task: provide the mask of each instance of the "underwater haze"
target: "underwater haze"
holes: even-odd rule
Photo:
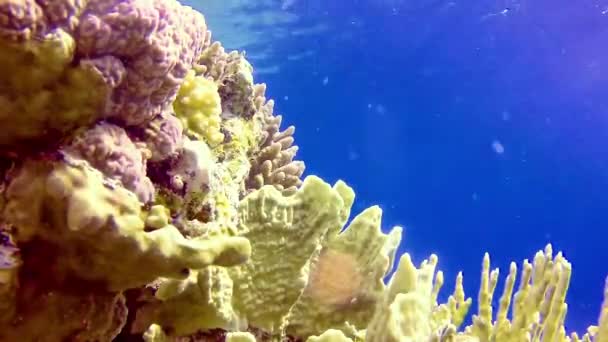
[[[215,39],[221,41],[227,50],[244,49],[254,68],[256,81],[268,83],[268,97],[276,99],[276,112],[284,114],[283,125],[295,125],[299,159],[306,160],[306,174],[317,174],[331,183],[341,178],[356,190],[355,212],[377,203],[384,209],[383,227],[387,230],[396,225],[404,226],[404,248],[419,262],[431,253],[438,254],[449,294],[458,271],[464,271],[466,295],[476,299],[483,253],[489,251],[493,265],[502,271],[497,293],[501,293],[509,262],[532,258],[535,252],[550,242],[555,250],[563,250],[574,269],[568,296],[567,330],[585,331],[587,323],[597,321],[608,264],[606,229],[608,222],[608,18],[608,1],[492,1],[406,0],[271,0],[255,1],[219,0],[190,0],[184,2],[204,13]]]

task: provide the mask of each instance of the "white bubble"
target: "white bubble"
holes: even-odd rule
[[[492,143],[492,147],[495,152],[495,153],[499,154],[503,154],[505,151],[505,149],[502,143],[497,140],[494,140]]]
[[[359,155],[354,149],[355,148],[351,147],[350,146],[348,154],[348,158],[350,161],[354,161],[359,159],[360,156]]]

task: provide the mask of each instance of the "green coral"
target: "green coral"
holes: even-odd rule
[[[391,267],[393,258],[401,239],[401,228],[395,228],[387,235],[381,231],[381,209],[374,205],[355,217],[349,226],[343,232],[333,231],[324,242],[322,250],[316,261],[311,267],[307,286],[303,294],[290,313],[288,333],[298,336],[306,336],[330,329],[339,329],[353,337],[359,329],[364,329],[374,313],[375,306],[380,299],[385,289],[383,279]]]
[[[453,293],[444,304],[437,303],[439,292],[444,282],[443,272],[437,270],[438,258],[434,254],[417,268],[408,253],[401,256],[397,269],[385,286],[383,278],[391,267],[402,232],[397,228],[387,235],[380,232],[380,208],[370,207],[354,218],[346,229],[341,229],[348,219],[355,193],[341,181],[332,187],[317,177],[308,176],[294,196],[285,196],[272,186],[265,186],[244,198],[239,207],[239,223],[237,234],[251,241],[252,257],[244,264],[229,268],[210,266],[203,271],[216,274],[202,279],[199,274],[185,281],[172,281],[161,286],[157,294],[165,311],[150,321],[158,322],[174,336],[193,333],[199,329],[223,328],[229,331],[241,331],[254,327],[269,333],[269,339],[278,340],[288,335],[315,341],[343,342],[354,341],[504,341],[581,341],[575,333],[567,337],[564,329],[565,295],[570,277],[571,267],[560,252],[554,257],[551,245],[535,256],[533,264],[524,261],[519,290],[513,295],[517,267],[511,264],[496,317],[492,316],[492,300],[498,279],[498,270],[490,270],[489,255],[484,256],[478,311],[471,326],[459,330],[473,302],[464,295],[462,273],[458,274]],[[603,312],[599,327],[592,327],[582,340],[604,341],[607,336],[606,316]],[[512,302],[513,306],[512,319],[506,318]]]
[[[197,76],[194,70],[190,70],[179,90],[177,98],[173,105],[176,115],[182,122],[187,134],[191,135],[198,140],[203,140],[212,146],[217,145],[224,141],[224,136],[220,129],[221,127],[221,100],[218,91],[218,87],[213,81],[201,76]]]
[[[162,329],[158,324],[152,324],[144,333],[142,336],[144,341],[147,342],[167,342],[168,339],[166,335]]]
[[[224,284],[218,287],[230,301],[215,308],[217,317],[222,312],[233,312],[239,317],[234,317],[232,321],[218,322],[216,327],[225,327],[231,324],[238,326],[241,319],[252,326],[280,336],[283,332],[289,311],[300,296],[306,285],[308,270],[312,257],[320,251],[322,240],[329,230],[339,230],[344,220],[340,214],[343,210],[344,202],[339,193],[316,177],[310,177],[300,192],[291,197],[285,197],[272,186],[265,187],[242,200],[239,206],[239,221],[236,233],[239,237],[249,239],[252,249],[252,255],[245,264],[225,269],[228,279],[224,275],[212,281]],[[202,315],[208,315],[212,313],[196,311],[203,306],[187,307],[191,303],[209,303],[209,281],[201,283],[200,277],[190,282],[182,282],[176,287],[185,291],[168,291],[175,296],[166,303],[174,315],[166,315],[160,318],[163,327],[169,327],[178,333],[191,333],[197,327],[187,325],[196,322],[199,328],[207,327],[210,322],[201,319]],[[267,303],[266,310],[258,310],[261,303]]]
[[[280,333],[285,326],[288,313],[306,286],[311,257],[320,251],[321,243],[329,230],[340,229],[342,219],[338,215],[345,203],[338,193],[327,184],[315,177],[307,177],[301,191],[292,197],[284,197],[273,187],[265,187],[245,198],[240,206],[240,235],[249,239],[252,245],[252,255],[248,262],[238,267],[231,268],[229,272],[235,284],[233,306],[240,313],[245,316],[251,325],[271,332]],[[259,310],[260,305],[265,305],[265,310]]]
[[[189,277],[183,280],[172,279],[162,280],[155,296],[158,300],[147,304],[138,311],[137,324],[137,329],[144,329],[151,322],[155,322],[167,330],[178,336],[191,334],[201,330],[218,328],[231,329],[235,321],[236,317],[231,304],[233,283],[227,272],[226,268],[210,266],[196,271],[192,271]]]
[[[145,213],[145,220],[144,218],[145,226],[154,229],[160,229],[164,227],[169,225],[169,221],[170,217],[169,216],[170,212],[167,208],[162,205],[157,204],[151,207],[149,211]]]
[[[380,304],[367,330],[366,341],[370,342],[379,341],[385,342],[398,341],[418,341],[429,340],[439,330],[432,316],[436,295],[433,279],[438,257],[433,256],[422,264],[421,269],[417,270],[411,261],[409,255],[405,254],[401,259],[397,270],[391,281],[387,290],[384,295],[383,303]]]
[[[256,145],[261,127],[260,122],[256,120],[245,120],[239,117],[225,119],[223,123],[223,130],[227,138],[223,144],[217,147],[214,151],[219,159],[232,159],[239,160],[247,155]]]
[[[8,222],[16,227],[16,241],[25,242],[39,237],[61,247],[62,263],[57,269],[67,274],[74,273],[84,279],[104,282],[109,289],[124,289],[142,285],[153,280],[158,276],[183,278],[189,269],[198,269],[211,264],[228,265],[237,264],[246,260],[250,253],[250,246],[248,240],[237,237],[228,237],[209,240],[189,240],[184,238],[175,227],[168,225],[147,233],[138,201],[133,194],[122,188],[105,183],[100,173],[84,164],[70,165],[62,163],[27,162],[13,179],[6,191],[6,205],[3,215]]]
[[[20,43],[0,41],[0,73],[3,79],[0,85],[0,125],[3,129],[3,133],[0,137],[0,145],[9,145],[17,147],[25,141],[52,137],[58,138],[61,134],[69,133],[79,126],[87,125],[104,113],[102,112],[108,90],[100,74],[91,68],[83,65],[72,66],[75,44],[73,38],[63,30],[58,29],[41,38]]]
[[[333,329],[329,329],[324,332],[319,336],[310,336],[305,342],[353,342],[353,340],[347,337],[342,331]]]
[[[255,336],[252,334],[248,332],[232,332],[227,334],[226,338],[226,342],[256,342]]]
[[[437,305],[437,295],[443,283],[442,272],[436,272],[437,256],[433,255],[416,269],[408,253],[402,256],[397,270],[391,279],[384,297],[367,329],[366,341],[480,341],[581,341],[575,333],[567,337],[564,325],[566,309],[565,296],[571,275],[571,264],[559,253],[553,257],[552,245],[548,245],[544,251],[539,251],[535,256],[532,264],[524,260],[519,289],[513,294],[517,271],[516,263],[511,263],[496,315],[492,316],[494,291],[498,281],[498,269],[490,270],[490,260],[488,254],[484,256],[477,314],[473,316],[473,324],[459,333],[458,329],[468,311],[471,304],[471,299],[464,300],[464,293],[462,289],[462,274],[458,276],[455,291],[446,304]],[[591,341],[606,341],[608,337],[607,331],[592,326],[582,340]],[[600,327],[605,325],[605,311],[608,307],[604,301],[600,323]],[[512,318],[507,318],[510,308],[512,312]]]
[[[120,294],[105,292],[95,288],[83,289],[89,284],[81,284],[82,288],[78,289],[77,287],[60,289],[52,288],[45,288],[45,279],[36,279],[21,284],[18,303],[19,311],[19,318],[13,320],[0,331],[0,341],[39,341],[44,342],[65,341],[67,336],[72,341],[111,341],[118,335],[126,320],[127,309],[124,296]],[[28,319],[18,319],[26,316]]]
[[[153,316],[149,321],[156,322],[176,335],[189,334],[199,329],[221,328],[228,329],[243,329],[242,322],[280,337],[287,332],[313,334],[334,327],[340,327],[354,336],[354,330],[363,328],[373,313],[373,305],[384,289],[382,278],[390,267],[395,249],[400,238],[400,228],[385,236],[380,229],[380,211],[378,207],[371,207],[356,217],[347,229],[341,232],[349,217],[355,193],[341,181],[333,187],[316,177],[306,177],[301,190],[292,196],[285,196],[273,186],[266,186],[243,199],[239,206],[239,219],[235,234],[248,239],[252,247],[251,257],[246,263],[229,268],[210,267],[198,271],[186,280],[175,280],[163,283],[155,296],[164,303],[149,304],[143,311],[142,316]],[[332,284],[331,275],[320,264],[327,253],[341,253],[353,263],[352,271],[360,275],[359,283],[352,293],[341,294],[317,286]],[[344,325],[345,320],[359,326]],[[259,310],[259,305],[264,305],[266,310]],[[302,324],[311,324],[304,328]]]

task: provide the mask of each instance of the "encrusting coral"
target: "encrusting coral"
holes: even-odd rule
[[[274,101],[265,98],[266,85],[254,83],[253,68],[242,52],[226,52],[219,42],[212,42],[202,14],[173,0],[128,1],[120,0],[0,0],[0,170],[0,341],[179,341],[305,341],[316,342],[361,341],[544,341],[608,341],[608,300],[603,305],[597,326],[591,326],[584,335],[567,334],[564,324],[567,307],[565,300],[572,268],[561,253],[554,254],[550,244],[522,265],[516,290],[517,264],[511,264],[497,308],[492,307],[499,271],[490,269],[489,255],[483,259],[477,311],[469,327],[462,327],[473,301],[464,296],[462,273],[457,276],[454,291],[446,303],[438,303],[438,293],[445,280],[434,254],[416,267],[408,254],[396,257],[403,231],[397,227],[383,234],[380,207],[373,206],[350,218],[355,192],[340,180],[332,186],[314,175],[302,179],[305,163],[295,160],[294,126],[281,130],[282,117],[274,114]],[[398,258],[398,265],[388,281],[384,281]]]

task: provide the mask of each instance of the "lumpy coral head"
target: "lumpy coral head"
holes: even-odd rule
[[[109,123],[103,122],[77,136],[65,150],[72,155],[88,161],[91,165],[102,172],[106,177],[120,182],[126,188],[136,194],[141,203],[149,203],[154,197],[154,188],[152,182],[146,176],[146,164],[143,153],[136,146],[123,128]]]
[[[217,85],[212,81],[200,76],[196,76],[193,70],[188,73],[186,78],[179,91],[178,96],[174,104],[174,110],[181,121],[188,134],[198,139],[203,140],[212,146],[216,146],[224,140],[224,136],[220,131],[221,120],[220,115],[222,111]]]
[[[42,139],[56,138],[68,133],[75,128],[89,124],[100,116],[106,104],[107,96],[111,90],[97,71],[88,64],[72,64],[75,47],[75,43],[71,35],[61,29],[57,29],[38,39],[19,43],[9,42],[0,40],[0,113],[0,125],[4,131],[0,138],[0,144],[5,151],[7,146],[25,148],[24,142]]]
[[[182,147],[183,141],[182,132],[183,134],[183,128],[179,119],[170,112],[165,112],[147,123],[142,132],[143,139],[142,139],[150,155],[150,161],[160,161],[176,154],[178,150]]]
[[[17,227],[16,236],[18,241],[25,242],[40,239],[57,246],[62,256],[59,260],[58,273],[104,283],[109,290],[120,290],[143,285],[160,276],[182,278],[187,276],[188,270],[215,264],[227,266],[245,261],[250,253],[249,241],[240,237],[222,237],[214,239],[191,240],[184,238],[176,228],[170,225],[147,232],[138,201],[131,193],[120,187],[114,187],[104,182],[102,175],[85,164],[69,165],[62,163],[38,163],[32,162],[25,165],[11,182],[6,192],[7,201],[3,216],[11,224]]]
[[[200,54],[206,43],[207,30],[203,16],[189,7],[182,6],[176,1],[166,0],[138,1],[134,0],[92,0],[88,5],[79,20],[79,24],[75,31],[77,46],[77,55],[82,58],[87,58],[111,55],[118,57],[124,64],[128,76],[116,89],[112,97],[111,115],[130,125],[140,124],[151,119],[162,112],[174,100],[180,84],[190,68],[195,58]]]
[[[77,25],[79,16],[89,1],[90,0],[2,0],[0,3],[0,38],[16,41],[25,40],[39,37],[47,33],[48,31],[58,27],[71,31]]]
[[[172,0],[138,1],[110,1],[102,0],[84,1],[21,1],[5,0],[0,3],[0,70],[3,79],[0,86],[0,122],[6,133],[0,140],[1,145],[14,144],[21,140],[29,140],[48,136],[50,131],[62,135],[77,127],[86,125],[101,117],[111,117],[129,126],[142,124],[165,112],[169,112],[180,85],[195,59],[208,43],[208,34],[203,15]]]

